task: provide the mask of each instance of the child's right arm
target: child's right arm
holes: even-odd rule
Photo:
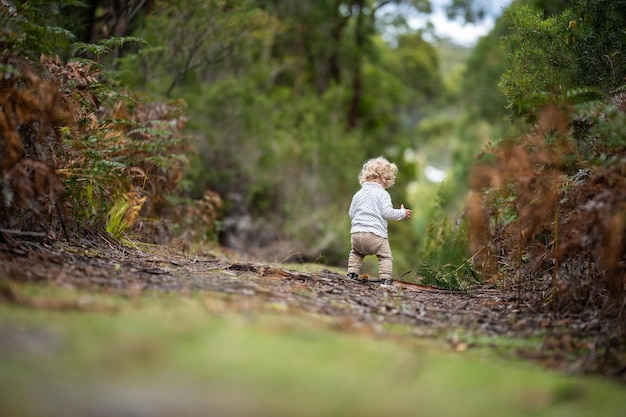
[[[405,219],[410,219],[412,214],[412,210],[405,208],[403,204],[401,205],[401,209],[405,211]]]

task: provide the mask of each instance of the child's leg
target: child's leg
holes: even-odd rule
[[[379,261],[379,277],[382,279],[391,279],[392,275],[393,263],[393,258],[388,239],[384,239],[377,252],[376,255]]]
[[[351,235],[351,249],[348,261],[348,274],[353,273],[359,275],[364,257],[368,255],[373,255],[376,250],[372,251],[369,242],[370,233],[355,233]]]
[[[360,254],[355,251],[353,246],[349,254],[348,265],[348,274],[353,273],[359,276],[364,256]]]

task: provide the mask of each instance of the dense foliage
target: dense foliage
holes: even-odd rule
[[[480,163],[471,174],[472,190],[468,199],[468,216],[470,220],[470,244],[481,270],[490,272],[491,282],[518,291],[519,302],[525,302],[533,308],[578,314],[595,310],[604,322],[606,337],[595,341],[589,348],[590,355],[602,356],[604,365],[624,369],[621,354],[626,343],[624,306],[626,299],[624,288],[626,273],[626,201],[623,191],[625,185],[626,138],[626,59],[622,52],[626,46],[624,30],[626,3],[610,1],[576,1],[572,7],[557,15],[546,17],[538,9],[526,7],[511,10],[508,17],[513,23],[514,30],[505,38],[510,62],[501,82],[512,117],[519,117],[532,127],[528,134],[485,146]]]
[[[2,152],[0,222],[3,240],[21,236],[62,237],[69,240],[91,233],[106,233],[118,240],[133,226],[141,229],[145,237],[162,242],[163,233],[169,240],[172,231],[163,230],[167,217],[178,218],[177,210],[197,210],[195,214],[210,225],[214,222],[219,199],[209,195],[209,202],[202,201],[174,209],[167,199],[176,194],[186,161],[185,152],[187,146],[181,132],[186,120],[181,102],[152,102],[114,84],[111,72],[98,62],[98,58],[130,42],[140,41],[133,38],[110,38],[96,44],[78,43],[72,33],[52,24],[57,5],[24,2],[13,8],[3,4],[1,41],[4,46],[0,60],[3,77],[0,86],[0,100],[3,111],[0,115],[0,148]],[[60,60],[59,56],[75,56],[67,61]]]

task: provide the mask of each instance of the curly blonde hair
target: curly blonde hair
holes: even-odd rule
[[[371,159],[365,162],[359,175],[359,183],[362,184],[365,182],[380,181],[384,188],[390,187],[394,184],[396,176],[398,172],[397,164],[391,163],[381,156],[377,158]]]

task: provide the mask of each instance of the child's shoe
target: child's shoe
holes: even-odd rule
[[[385,289],[389,289],[393,288],[392,281],[392,279],[387,278],[381,280],[380,287]]]
[[[359,279],[358,274],[351,272],[350,271],[347,275],[347,278],[350,280],[357,280]]]

